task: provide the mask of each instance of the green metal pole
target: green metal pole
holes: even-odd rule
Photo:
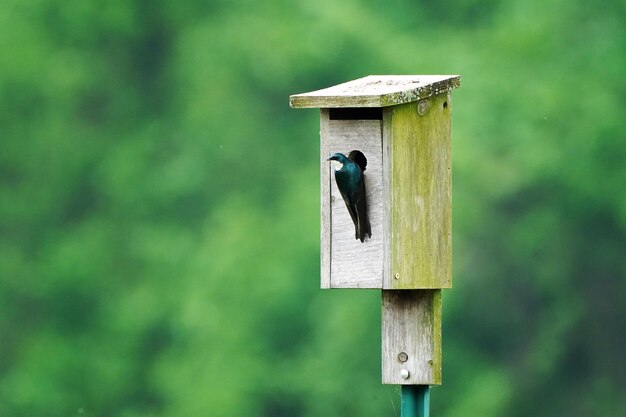
[[[402,385],[401,400],[401,417],[429,417],[429,399],[430,391],[428,385]]]

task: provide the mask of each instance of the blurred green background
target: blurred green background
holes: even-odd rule
[[[319,290],[319,112],[291,109],[287,96],[372,74],[462,74],[462,87],[454,92],[453,141],[454,167],[454,289],[444,291],[444,385],[432,390],[432,416],[615,416],[626,411],[626,108],[624,3],[575,0],[509,1],[452,0],[448,1],[161,1],[0,1],[0,417],[65,416],[225,416],[398,416],[399,388],[380,384],[380,295],[378,291]]]

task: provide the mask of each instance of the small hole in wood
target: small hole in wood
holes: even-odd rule
[[[443,106],[444,110],[445,109],[449,106],[448,105],[447,101],[444,101]]]

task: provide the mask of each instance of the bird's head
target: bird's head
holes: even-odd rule
[[[327,160],[330,161],[336,161],[342,164],[344,164],[348,159],[344,154],[340,153],[335,153]]]

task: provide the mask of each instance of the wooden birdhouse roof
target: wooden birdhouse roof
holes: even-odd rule
[[[319,90],[290,96],[290,107],[295,108],[331,108],[354,107],[383,107],[407,103],[423,99],[452,89],[460,86],[460,75],[371,75],[365,77]]]

